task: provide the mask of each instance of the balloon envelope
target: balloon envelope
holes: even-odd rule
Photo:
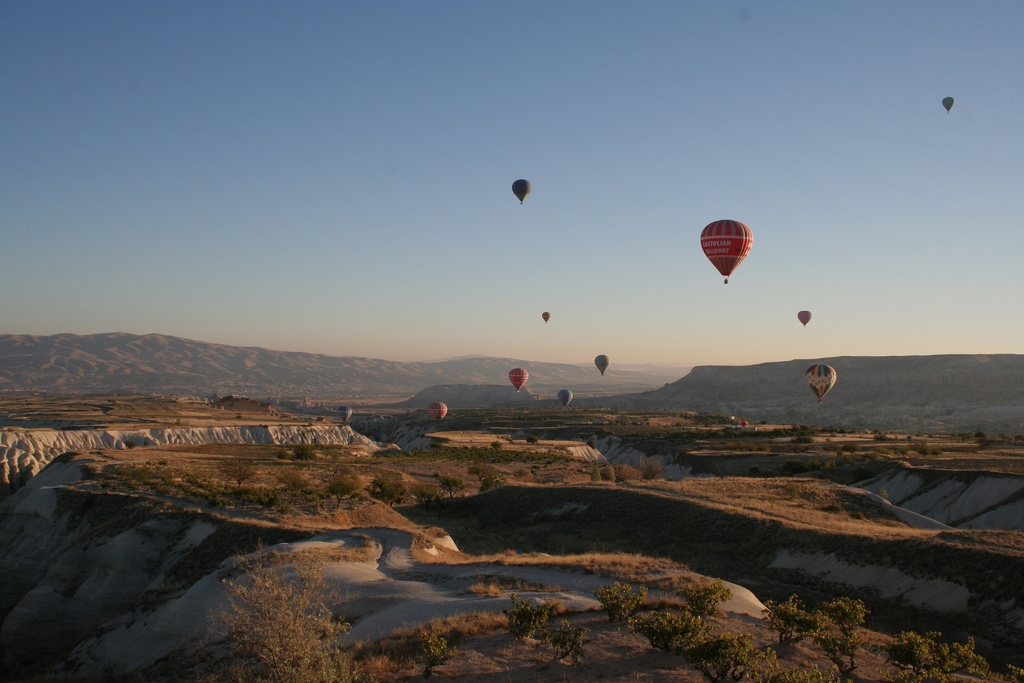
[[[432,402],[428,408],[428,413],[431,418],[436,419],[440,419],[444,418],[448,411],[448,407],[442,402]]]
[[[819,403],[828,391],[835,385],[837,378],[837,374],[834,368],[827,365],[820,364],[813,365],[806,371],[806,380],[811,391],[818,397]]]
[[[798,312],[797,316],[799,321],[805,326],[811,319],[811,312],[804,310],[799,312]]]
[[[571,401],[573,397],[572,391],[565,389],[559,391],[557,396],[559,400],[563,406],[567,406]]]
[[[528,180],[522,179],[518,179],[512,185],[512,190],[516,197],[519,198],[521,203],[522,203],[532,190],[532,185]]]
[[[509,379],[518,392],[527,381],[529,377],[529,375],[527,371],[521,368],[514,368],[509,373]]]
[[[942,103],[945,109],[949,112],[954,103],[954,97],[948,97],[943,98]]]
[[[733,220],[720,220],[708,224],[701,233],[700,242],[705,255],[725,278],[727,284],[728,278],[735,269],[744,259],[751,250],[753,243],[753,235],[751,230],[743,223]]]
[[[600,371],[602,376],[609,365],[609,360],[607,356],[602,354],[597,356],[594,361],[596,366]]]
[[[348,406],[339,406],[338,411],[340,416],[343,421],[347,421],[351,416],[353,412],[352,408]]]
[[[552,315],[548,312],[544,312],[543,314],[542,312],[542,317],[545,323],[546,323],[550,320],[551,316]]]

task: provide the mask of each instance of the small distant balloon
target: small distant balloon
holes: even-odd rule
[[[443,419],[446,415],[448,411],[448,408],[444,402],[432,402],[428,408],[428,414],[433,419]]]
[[[546,323],[550,320],[551,316],[550,312],[542,312],[542,317],[545,323]]]
[[[810,366],[806,373],[806,380],[811,391],[817,396],[819,403],[836,383],[837,375],[835,369],[830,366],[821,364]]]
[[[532,185],[528,180],[522,179],[518,179],[512,185],[512,191],[522,204],[525,199],[532,191]]]
[[[602,354],[597,356],[594,362],[597,368],[598,368],[602,376],[609,365],[609,360],[607,356]]]
[[[527,371],[521,368],[514,368],[509,373],[509,379],[518,392],[521,388],[527,382],[529,375]]]
[[[700,237],[701,246],[706,256],[724,277],[727,285],[729,277],[751,250],[753,243],[753,235],[751,230],[743,223],[733,220],[720,220],[708,224],[703,230]]]
[[[801,322],[803,326],[806,326],[809,321],[810,321],[812,316],[810,312],[805,310],[801,310],[797,315],[799,322]]]
[[[573,395],[571,391],[567,389],[564,389],[559,391],[557,395],[559,400],[563,406],[567,406],[571,402]]]
[[[351,416],[353,412],[352,408],[349,406],[341,406],[337,409],[342,421],[347,422]]]
[[[954,103],[954,97],[946,97],[942,99],[942,104],[948,113],[950,111]]]

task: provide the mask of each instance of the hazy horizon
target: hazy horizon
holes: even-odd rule
[[[0,332],[12,334],[151,332],[220,344],[408,362],[476,355],[584,365],[604,353],[616,364],[685,368],[825,357],[1016,353],[1024,336],[1017,298],[1024,289],[1024,191],[1023,4],[1009,1],[970,4],[951,0],[849,3],[811,1],[688,3],[669,2],[377,3],[148,4],[102,0],[90,3],[0,3],[0,60],[0,235]],[[719,218],[743,221],[754,233],[754,247],[727,284],[700,251],[699,233]],[[521,205],[510,189],[517,178],[530,179],[534,191]],[[805,308],[814,316],[805,328],[795,318]]]

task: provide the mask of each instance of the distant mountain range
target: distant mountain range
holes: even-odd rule
[[[478,356],[431,362],[406,363],[359,357],[340,357],[216,344],[157,334],[141,335],[112,333],[89,335],[0,335],[0,392],[135,393],[203,396],[232,394],[257,398],[284,398],[308,396],[315,399],[363,398],[384,400],[410,397],[427,387],[440,384],[497,384],[507,382],[508,370],[520,366],[530,372],[529,387],[540,395],[553,395],[563,387],[589,396],[644,391],[675,380],[687,370],[637,366],[619,366],[602,377],[595,367]]]
[[[602,377],[593,366],[475,356],[432,362],[406,363],[358,357],[340,357],[215,344],[155,334],[139,335],[115,333],[92,335],[0,335],[0,392],[121,393],[240,396],[273,400],[305,397],[322,400],[357,399],[411,408],[423,407],[432,400],[443,400],[454,406],[526,405],[540,401],[554,404],[556,392],[563,387],[574,391],[573,406],[630,409],[723,412],[746,420],[930,432],[980,430],[993,433],[1024,434],[1024,356],[1015,354],[878,357],[853,356],[785,361],[746,366],[700,366],[690,370],[614,365]],[[834,366],[839,381],[820,404],[805,385],[804,372],[815,362]],[[518,395],[507,381],[508,370],[519,366],[531,373],[528,383]]]

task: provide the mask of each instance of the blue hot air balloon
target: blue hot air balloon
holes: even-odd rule
[[[559,400],[563,406],[567,406],[571,402],[573,395],[571,391],[567,389],[561,389],[557,395]]]
[[[339,406],[338,412],[343,422],[347,422],[351,416],[353,412],[352,408],[349,406]]]

